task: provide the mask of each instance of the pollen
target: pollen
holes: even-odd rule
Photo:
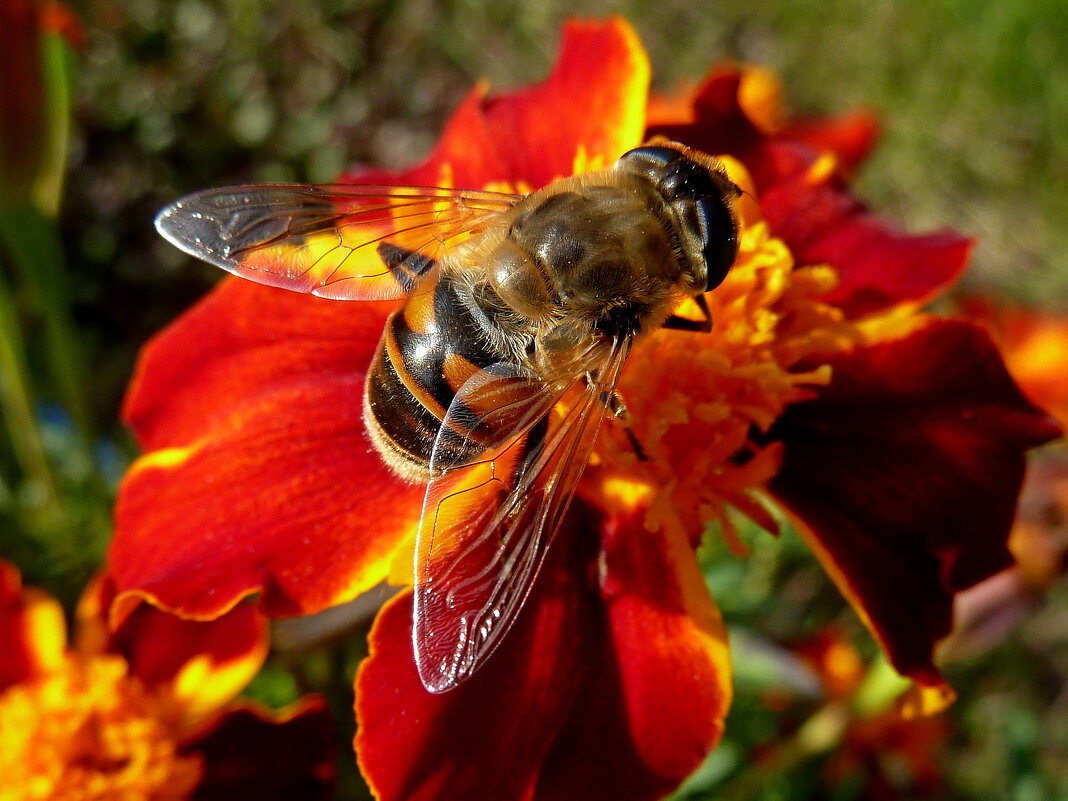
[[[653,488],[641,483],[617,477],[610,477],[604,480],[603,487],[606,501],[613,505],[617,505],[628,511],[639,506],[646,506],[654,493]]]
[[[835,271],[827,266],[796,268],[790,250],[760,221],[742,229],[737,262],[722,285],[707,296],[714,327],[709,334],[663,329],[636,343],[618,388],[630,412],[630,433],[608,423],[598,443],[590,478],[581,491],[603,504],[612,505],[621,481],[657,489],[653,502],[647,503],[646,526],[652,530],[675,524],[700,533],[711,520],[719,521],[723,533],[740,549],[727,509],[729,505],[767,528],[776,526],[759,490],[779,471],[782,448],[764,437],[788,405],[813,397],[815,388],[830,382],[830,367],[819,363],[817,354],[842,349],[860,336],[837,308],[820,300],[837,282]]]
[[[199,757],[180,755],[176,741],[177,717],[168,705],[127,674],[126,662],[117,656],[69,657],[61,668],[8,688],[0,696],[0,801],[64,801],[140,799],[147,801],[177,801],[188,797],[202,777]]]

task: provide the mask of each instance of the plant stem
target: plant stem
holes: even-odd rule
[[[42,511],[49,517],[57,520],[61,511],[54,477],[43,447],[33,410],[33,402],[25,362],[25,352],[13,301],[7,286],[0,277],[0,403],[14,453],[23,471],[33,494],[40,498]]]
[[[64,257],[55,223],[29,201],[0,207],[0,242],[11,257],[23,285],[27,289],[41,316],[44,332],[46,354],[58,398],[70,414],[79,433],[82,446],[88,452],[92,439],[92,428],[86,390],[87,385],[78,341],[73,331],[69,315],[70,302],[67,278],[63,267]]]
[[[746,771],[725,786],[719,796],[726,801],[742,801],[746,799],[761,797],[771,777],[788,773],[810,758],[829,752],[839,744],[851,717],[848,707],[840,701],[831,701],[818,710],[790,738],[783,741],[757,765]]]

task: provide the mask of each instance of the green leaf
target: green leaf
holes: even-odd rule
[[[21,282],[39,313],[44,327],[44,345],[58,400],[67,408],[81,435],[84,446],[88,448],[92,438],[89,408],[86,401],[88,383],[85,377],[80,346],[71,324],[68,280],[64,268],[64,256],[55,222],[29,202],[10,206],[0,206],[0,243],[11,258]],[[14,328],[17,322],[12,318],[9,322]]]

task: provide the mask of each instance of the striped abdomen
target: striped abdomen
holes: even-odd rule
[[[455,281],[443,277],[435,282],[430,278],[426,291],[416,290],[388,320],[366,383],[364,416],[371,439],[390,466],[404,477],[420,481],[427,480],[431,452],[443,418],[459,388],[481,369],[501,361],[504,357],[490,345],[487,328],[491,321],[475,318],[482,313],[460,299]]]

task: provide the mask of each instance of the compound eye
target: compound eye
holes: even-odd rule
[[[707,269],[707,280],[705,292],[718,287],[726,277],[737,255],[737,228],[735,220],[724,199],[717,197],[705,197],[696,202],[704,241],[702,253]]]

